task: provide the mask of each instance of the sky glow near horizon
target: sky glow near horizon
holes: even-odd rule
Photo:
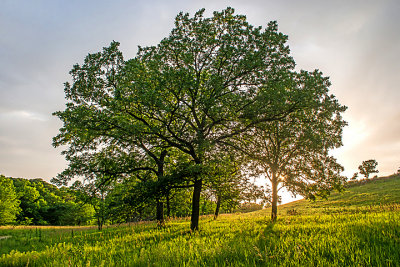
[[[48,181],[66,167],[66,162],[60,153],[63,149],[51,147],[52,139],[63,124],[50,114],[55,111],[65,109],[63,83],[70,80],[68,73],[75,63],[81,64],[87,54],[97,52],[114,40],[121,43],[120,48],[126,59],[134,57],[138,46],[155,45],[171,31],[175,16],[181,11],[191,14],[204,7],[208,16],[229,6],[235,8],[237,14],[246,15],[250,24],[266,26],[270,20],[277,20],[280,31],[289,36],[288,44],[298,69],[312,70],[318,69],[328,76],[332,84],[330,90],[338,99],[340,103],[349,107],[343,116],[349,125],[344,129],[343,146],[331,152],[345,168],[345,175],[351,176],[363,160],[374,159],[378,161],[379,176],[394,174],[400,166],[400,77],[399,73],[400,67],[400,1],[268,1],[160,1],[17,1],[4,0],[0,5],[0,173],[8,176],[30,178],[40,177]]]

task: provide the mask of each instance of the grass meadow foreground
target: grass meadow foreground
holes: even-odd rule
[[[164,229],[158,229],[155,223],[145,223],[108,227],[101,232],[89,227],[0,227],[0,236],[12,236],[0,241],[0,266],[298,266],[400,266],[400,210],[398,189],[400,184],[400,176],[392,179],[375,181],[365,185],[351,187],[343,194],[333,194],[329,200],[312,203],[303,200],[281,206],[278,221],[271,224],[268,210],[244,214],[221,215],[217,221],[208,216],[201,219],[201,230],[193,233],[189,231],[189,222],[185,220],[171,220]]]

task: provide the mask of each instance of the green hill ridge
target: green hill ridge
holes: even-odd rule
[[[342,192],[334,192],[326,199],[318,199],[315,201],[311,201],[303,199],[285,204],[279,206],[281,215],[283,215],[291,212],[304,214],[323,213],[327,213],[334,212],[334,210],[341,211],[348,211],[366,208],[378,208],[375,206],[400,205],[400,174],[390,176],[375,178],[367,180],[363,180],[349,183]]]

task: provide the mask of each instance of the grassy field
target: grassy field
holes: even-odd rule
[[[280,206],[278,222],[272,224],[269,219],[269,209],[246,214],[221,215],[215,222],[211,217],[203,217],[200,224],[201,230],[194,233],[189,232],[189,222],[185,220],[171,220],[165,229],[157,229],[155,223],[146,223],[109,227],[99,233],[95,228],[45,227],[0,227],[0,236],[12,236],[0,241],[0,266],[400,266],[400,176],[383,179],[361,185],[350,187],[342,194],[334,194],[327,200],[320,200],[313,203],[303,200]]]

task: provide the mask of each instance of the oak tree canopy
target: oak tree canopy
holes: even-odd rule
[[[231,157],[232,161],[243,159],[239,153],[259,155],[260,151],[257,142],[269,139],[276,131],[285,136],[283,149],[303,147],[295,151],[295,158],[286,164],[284,169],[286,180],[282,183],[297,193],[308,194],[322,188],[331,190],[329,179],[339,182],[336,174],[341,168],[327,153],[328,149],[341,145],[341,129],[345,124],[339,115],[344,109],[328,91],[329,81],[319,72],[297,72],[287,44],[287,36],[279,32],[277,22],[271,22],[265,27],[256,27],[248,23],[245,16],[235,14],[233,8],[228,8],[209,17],[204,17],[204,8],[192,16],[180,12],[175,20],[175,26],[168,37],[155,46],[141,47],[134,58],[125,60],[118,48],[119,42],[113,42],[101,52],[88,55],[82,65],[76,64],[71,71],[72,83],[65,83],[66,109],[53,113],[64,122],[60,132],[53,140],[54,147],[66,145],[64,153],[70,165],[55,181],[62,184],[75,177],[97,178],[96,172],[113,179],[150,179],[160,186],[158,200],[161,204],[164,198],[162,185],[181,187],[193,187],[192,201],[191,230],[197,230],[199,225],[200,196],[205,183],[212,184],[212,170],[219,158],[225,157],[227,150],[234,150],[238,156]],[[300,185],[299,181],[304,178],[312,178],[312,184]],[[281,157],[281,154],[272,155],[268,149],[268,157]],[[318,176],[326,171],[332,175]]]

